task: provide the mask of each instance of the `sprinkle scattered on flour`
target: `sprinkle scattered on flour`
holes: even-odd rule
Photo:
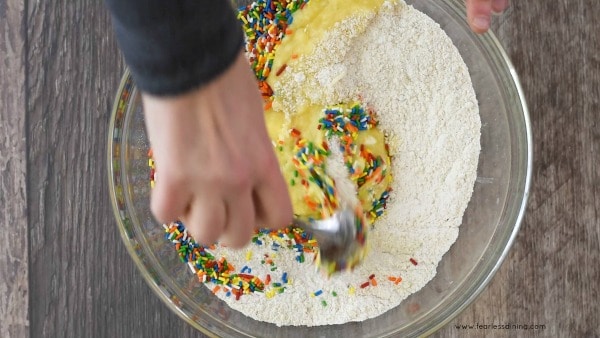
[[[327,159],[327,174],[335,180],[336,184],[336,188],[340,197],[340,200],[342,204],[350,206],[359,204],[360,202],[357,195],[356,185],[351,180],[349,176],[348,171],[344,163],[343,155],[339,148],[341,144],[337,138],[332,138],[329,142],[332,154]]]
[[[237,266],[253,266],[253,274],[270,275],[273,280],[281,280],[283,272],[288,272],[289,284],[283,293],[268,297],[261,293],[246,295],[237,300],[221,293],[217,294],[233,308],[255,319],[282,325],[324,325],[360,321],[377,316],[396,306],[404,299],[421,288],[435,276],[437,265],[457,237],[463,214],[470,199],[475,179],[479,152],[480,123],[477,103],[467,68],[450,40],[435,22],[410,6],[386,3],[380,13],[372,17],[352,18],[329,33],[317,48],[328,56],[306,60],[310,67],[290,66],[284,75],[290,79],[288,88],[274,88],[281,91],[291,90],[304,81],[314,82],[313,88],[323,88],[309,97],[314,103],[331,104],[359,97],[377,112],[381,127],[387,134],[393,158],[393,189],[386,214],[376,222],[370,234],[371,250],[364,263],[351,273],[343,273],[328,279],[317,273],[312,264],[296,262],[293,250],[271,251],[269,242],[260,247],[251,244],[241,251],[218,248],[216,254],[221,254]],[[276,264],[276,269],[261,263],[267,253]],[[361,288],[373,273],[378,284]],[[390,276],[402,276],[402,283],[396,283],[389,280]],[[287,101],[284,105],[295,106],[297,102]],[[419,265],[410,263],[412,257]]]

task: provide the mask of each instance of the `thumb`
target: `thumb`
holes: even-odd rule
[[[472,30],[476,33],[481,34],[486,32],[489,28],[491,20],[492,0],[466,0],[467,8],[467,15],[469,24]]]

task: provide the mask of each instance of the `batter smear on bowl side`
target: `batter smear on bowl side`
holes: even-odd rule
[[[318,258],[318,243],[302,230],[291,227],[281,231],[259,231],[243,250],[233,250],[216,244],[209,247],[199,246],[188,236],[184,225],[178,222],[164,225],[167,239],[173,243],[181,259],[198,279],[231,307],[254,319],[281,325],[331,325],[373,318],[393,308],[411,294],[419,290],[435,276],[437,265],[456,239],[463,215],[472,194],[480,148],[480,122],[477,102],[467,68],[450,39],[433,20],[400,0],[261,0],[239,10],[238,17],[246,34],[246,52],[263,97],[268,130],[290,192],[295,214],[308,218],[327,218],[343,203],[355,203],[362,207],[365,219],[364,235],[369,248],[361,264],[348,263],[348,270],[328,277],[330,266],[321,265],[326,274],[316,270],[313,261]],[[150,160],[152,185],[154,177],[153,161]]]

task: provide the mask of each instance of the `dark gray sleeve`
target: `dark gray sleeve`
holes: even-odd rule
[[[200,86],[212,80],[231,65],[242,48],[243,42],[243,34],[230,2],[226,0],[105,0],[112,17],[114,28],[119,46],[132,73],[135,83],[142,91],[156,95],[172,95],[181,93]]]

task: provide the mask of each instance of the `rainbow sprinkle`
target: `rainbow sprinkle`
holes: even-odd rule
[[[292,282],[287,271],[278,271],[276,256],[280,250],[294,250],[297,263],[305,263],[307,254],[313,256],[316,263],[326,274],[352,267],[361,261],[367,249],[363,250],[347,262],[321,262],[317,241],[300,228],[290,227],[277,231],[265,229],[258,230],[252,238],[252,244],[262,247],[268,245],[272,253],[259,257],[260,263],[273,273],[281,273],[281,278],[274,281],[270,273],[263,277],[252,274],[253,268],[246,264],[239,270],[224,257],[217,257],[212,253],[216,246],[200,246],[188,234],[182,222],[174,222],[163,225],[166,239],[173,244],[181,261],[185,263],[201,283],[213,283],[212,292],[239,299],[243,294],[262,293],[269,299],[284,292]],[[285,72],[287,64],[282,65],[279,69],[273,70],[275,52],[285,36],[293,33],[289,26],[293,21],[293,13],[303,8],[310,0],[259,0],[250,5],[239,9],[238,16],[246,36],[246,53],[258,82],[259,88],[265,102],[265,110],[270,109],[273,101],[273,91],[266,81],[270,73],[278,77]],[[337,137],[351,179],[359,188],[370,182],[377,184],[390,174],[385,160],[380,156],[376,156],[366,147],[356,142],[359,133],[377,127],[378,123],[374,111],[363,107],[360,101],[326,107],[318,125],[326,138]],[[304,187],[307,192],[304,197],[304,201],[311,211],[322,218],[329,217],[336,211],[340,203],[334,181],[326,172],[325,161],[331,153],[328,142],[317,143],[304,138],[300,130],[291,128],[287,142],[292,142],[294,173],[289,185]],[[366,247],[366,217],[371,223],[383,214],[391,189],[387,188],[379,197],[372,202],[370,210],[363,211],[359,206],[355,210],[357,217],[357,242]],[[378,286],[375,276],[371,275],[367,281],[357,286],[348,285],[348,295],[354,295],[357,287]],[[150,184],[153,188],[156,180],[156,168],[151,149],[148,153],[150,172]],[[308,194],[309,185],[318,187],[322,194],[317,196]],[[247,250],[244,258],[249,263],[254,257],[253,250]],[[402,281],[401,277],[389,276],[389,281],[397,285]],[[324,290],[317,290],[309,295],[316,297],[323,296]],[[279,141],[276,148],[283,152],[285,141]],[[389,161],[389,146],[385,144],[387,155]],[[321,299],[322,306],[327,306],[326,299]],[[337,297],[337,293],[332,290],[331,295]],[[299,58],[294,53],[290,59]],[[411,262],[416,266],[416,262],[411,258]]]
[[[340,105],[324,109],[324,117],[319,120],[319,129],[324,130],[327,137],[337,136],[340,141],[340,150],[344,155],[344,162],[350,174],[351,180],[355,182],[359,188],[370,182],[377,184],[381,183],[389,174],[388,167],[385,160],[380,156],[376,156],[366,147],[362,144],[356,144],[356,140],[360,131],[365,131],[376,127],[379,124],[375,117],[374,111],[370,109],[365,109],[357,102],[346,105]],[[379,198],[372,203],[372,207],[368,212],[367,216],[372,224],[379,217],[383,215],[391,189],[389,188],[383,192]],[[386,143],[385,148],[389,158],[389,147]]]
[[[313,183],[323,192],[323,196],[314,197],[307,193],[304,197],[304,202],[312,211],[319,212],[321,218],[330,217],[335,211],[339,204],[334,181],[325,171],[325,159],[330,153],[329,149],[326,142],[318,145],[302,137],[301,132],[296,129],[291,129],[288,134],[294,144],[293,151],[294,155],[291,161],[295,168],[294,175],[305,189],[308,193],[309,184]]]
[[[238,13],[238,18],[241,22],[246,39],[246,53],[252,68],[259,83],[259,88],[264,100],[266,101],[265,108],[271,108],[273,91],[266,81],[267,78],[271,72],[275,56],[275,51],[282,41],[286,34],[292,34],[292,32],[288,27],[293,21],[293,13],[304,7],[309,0],[258,0],[248,6],[240,7]],[[276,75],[278,76],[285,70],[286,64],[278,70]]]
[[[345,136],[349,136],[355,141],[358,132],[370,129],[376,127],[378,123],[372,110],[366,110],[357,103],[352,103],[347,107],[342,105],[326,108],[324,111],[325,116],[319,120],[321,126],[326,132],[326,136],[330,137],[334,135],[342,137]]]
[[[369,215],[368,215],[371,221],[372,222],[379,217],[382,216],[387,205],[387,202],[391,188],[387,188],[381,195],[380,198],[372,202],[372,207],[370,212],[369,210]]]
[[[195,242],[188,234],[184,226],[181,222],[174,222],[167,225],[163,225],[165,232],[165,238],[173,243],[181,261],[187,264],[192,272],[197,276],[199,281],[203,283],[214,283],[216,285],[212,292],[216,293],[222,289],[232,293],[238,300],[241,295],[256,292],[263,292],[265,288],[265,283],[257,276],[251,274],[251,268],[245,266],[239,272],[235,272],[235,267],[228,262],[224,257],[217,258],[209,251],[210,247],[202,246]]]

